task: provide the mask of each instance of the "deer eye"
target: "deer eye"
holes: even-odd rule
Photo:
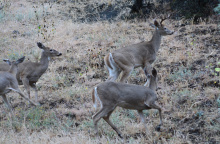
[[[51,52],[54,50],[50,49],[50,53]]]

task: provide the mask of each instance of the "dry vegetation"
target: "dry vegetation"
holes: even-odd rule
[[[218,26],[215,19],[210,18],[206,23],[201,21],[199,25],[194,25],[188,21],[183,21],[168,20],[164,22],[170,29],[174,29],[175,33],[171,36],[164,37],[158,55],[158,57],[154,64],[158,71],[159,75],[159,85],[160,89],[157,91],[160,105],[166,110],[163,114],[164,124],[160,132],[156,132],[155,128],[159,121],[158,114],[156,110],[145,111],[145,114],[150,135],[145,135],[143,126],[139,121],[138,115],[136,111],[128,110],[117,108],[112,115],[111,119],[126,137],[122,141],[111,128],[102,119],[99,124],[101,137],[100,140],[94,136],[93,123],[91,117],[94,112],[91,101],[91,91],[94,86],[107,78],[108,74],[103,62],[103,57],[109,52],[127,45],[140,42],[151,38],[153,30],[148,23],[153,21],[153,15],[145,22],[135,20],[131,21],[126,21],[118,20],[113,22],[103,21],[97,21],[92,23],[77,21],[78,17],[86,15],[84,11],[87,5],[102,3],[106,5],[112,5],[118,1],[105,0],[94,2],[81,2],[66,0],[48,1],[42,4],[43,0],[38,1],[22,0],[4,0],[4,6],[1,10],[0,17],[0,59],[6,58],[15,59],[23,55],[27,56],[25,60],[38,61],[41,51],[35,43],[39,41],[45,45],[55,49],[63,53],[62,57],[52,59],[47,71],[41,78],[37,84],[41,106],[39,107],[28,106],[17,94],[11,93],[8,96],[14,109],[16,116],[15,120],[11,119],[5,106],[2,99],[0,99],[0,143],[120,143],[206,143],[216,144],[220,142],[220,91],[219,72],[215,71],[215,67],[220,67],[220,42]],[[146,79],[142,69],[136,69],[131,75],[128,80],[129,83],[143,85]],[[34,90],[30,92],[34,101]],[[186,22],[189,25],[182,25]],[[79,16],[77,11],[81,11]],[[20,89],[24,90],[23,85]]]

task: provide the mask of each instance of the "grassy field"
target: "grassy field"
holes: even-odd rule
[[[92,105],[91,96],[91,92],[94,86],[108,78],[108,73],[104,65],[103,59],[105,55],[114,50],[131,44],[150,40],[154,29],[149,26],[156,17],[159,21],[159,16],[155,17],[155,14],[150,15],[146,21],[134,20],[121,20],[117,17],[112,21],[101,21],[101,16],[95,15],[96,20],[92,22],[87,21],[89,11],[88,6],[94,8],[90,15],[93,15],[100,5],[104,5],[104,7],[117,5],[117,0],[105,0],[81,1],[59,0],[55,1],[49,0],[45,1],[15,0],[13,2],[9,0],[3,0],[1,5],[0,16],[0,59],[7,58],[13,60],[25,55],[27,60],[36,61],[40,59],[41,51],[37,46],[36,42],[42,42],[44,45],[57,50],[63,54],[61,57],[51,59],[48,70],[40,79],[37,84],[41,106],[37,107],[29,106],[26,101],[20,98],[17,94],[11,93],[7,94],[16,115],[16,119],[12,120],[1,97],[0,100],[0,144],[25,143],[127,143],[165,143],[169,144],[188,143],[195,143],[216,144],[220,142],[220,79],[219,72],[215,69],[220,67],[220,33],[217,21],[217,17],[213,16],[206,21],[202,21],[196,25],[190,20],[178,20],[168,19],[163,23],[176,32],[173,35],[164,37],[156,60],[153,65],[157,69],[159,77],[158,84],[160,88],[157,92],[160,104],[166,111],[162,113],[164,124],[160,132],[155,131],[155,127],[159,124],[159,116],[157,110],[150,110],[144,112],[150,134],[147,135],[136,111],[117,108],[113,113],[110,119],[121,130],[124,135],[125,139],[120,139],[107,123],[102,120],[99,123],[99,130],[100,138],[95,137],[93,123],[91,118],[95,111]],[[128,83],[142,85],[147,81],[142,69],[135,69],[128,79]],[[34,90],[31,90],[31,99],[34,100]],[[20,86],[21,90],[24,91],[24,87]],[[125,7],[123,11],[128,11]]]

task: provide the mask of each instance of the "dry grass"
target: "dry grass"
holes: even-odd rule
[[[138,119],[138,115],[136,111],[126,110],[119,108],[113,113],[111,119],[126,137],[123,141],[115,133],[102,119],[99,124],[99,131],[102,137],[98,139],[94,135],[93,123],[91,117],[94,112],[91,101],[91,91],[94,86],[107,78],[108,74],[103,62],[103,57],[110,52],[127,45],[140,42],[144,40],[150,40],[153,30],[149,25],[149,23],[137,21],[132,22],[119,20],[115,22],[99,21],[91,23],[72,22],[77,20],[80,15],[74,15],[74,10],[69,13],[70,17],[64,15],[70,7],[76,7],[82,10],[81,16],[87,15],[82,11],[86,6],[94,3],[92,2],[81,2],[57,1],[57,3],[46,3],[42,6],[41,1],[35,2],[23,0],[16,0],[9,6],[4,8],[5,15],[0,18],[0,56],[2,60],[4,58],[15,59],[24,54],[30,60],[35,61],[39,59],[41,50],[37,48],[36,42],[40,41],[46,45],[63,53],[62,57],[56,58],[51,60],[50,65],[47,71],[41,78],[37,84],[41,106],[36,108],[28,105],[16,95],[12,93],[8,94],[17,118],[13,121],[10,117],[2,99],[0,99],[0,143],[170,143],[218,143],[220,140],[220,114],[218,109],[219,85],[219,74],[213,75],[215,67],[219,67],[219,40],[217,26],[215,23],[205,23],[203,22],[199,25],[188,25],[182,28],[180,21],[166,21],[166,25],[175,30],[174,35],[163,38],[156,62],[154,64],[158,71],[159,75],[159,85],[160,89],[157,91],[160,105],[166,110],[163,114],[164,125],[161,132],[156,132],[155,128],[159,121],[158,112],[153,110],[147,111],[145,113],[150,134],[146,135],[144,132],[143,126]],[[142,69],[136,69],[131,75],[128,80],[129,83],[143,85],[145,81],[145,77]],[[104,0],[98,3],[106,3],[108,6],[117,2],[115,1]],[[34,99],[34,92],[31,91],[32,99]],[[38,21],[36,17],[35,9],[37,11]],[[153,22],[153,17],[147,21]],[[41,26],[46,25],[45,29]]]

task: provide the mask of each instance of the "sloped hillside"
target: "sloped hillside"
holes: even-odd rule
[[[49,47],[57,50],[63,54],[61,57],[51,59],[48,70],[40,79],[37,84],[39,95],[39,101],[42,106],[37,107],[31,106],[24,100],[14,93],[10,93],[7,95],[14,110],[16,118],[12,119],[8,113],[6,106],[0,97],[0,143],[170,143],[207,143],[216,144],[220,142],[220,75],[216,68],[220,68],[220,33],[216,17],[211,17],[206,21],[202,21],[196,25],[190,20],[179,20],[169,19],[163,22],[168,28],[176,31],[173,35],[163,37],[161,46],[157,55],[157,59],[153,65],[157,70],[159,75],[158,84],[159,88],[157,92],[159,98],[158,102],[163,108],[163,116],[164,124],[159,132],[155,131],[155,127],[159,124],[159,116],[157,110],[150,110],[144,112],[148,126],[149,134],[146,134],[144,127],[140,122],[138,113],[133,110],[126,110],[118,107],[113,113],[110,119],[121,130],[124,135],[124,140],[120,139],[107,123],[102,120],[99,123],[99,128],[100,138],[95,138],[93,123],[91,118],[95,111],[92,106],[91,93],[94,86],[108,78],[108,72],[104,65],[103,59],[105,55],[119,48],[132,44],[150,40],[154,29],[149,26],[155,18],[155,14],[149,15],[150,18],[145,20],[122,20],[119,18],[114,21],[104,21],[97,13],[97,21],[90,22],[80,19],[80,15],[74,13],[74,11],[81,11],[81,17],[85,17],[91,9],[87,8],[95,4],[100,8],[103,4],[103,9],[108,5],[114,5],[118,2],[105,0],[92,2],[88,1],[81,2],[68,0],[43,1],[15,0],[13,3],[9,1],[5,1],[4,6],[1,10],[0,17],[0,59],[7,58],[13,60],[25,55],[27,60],[35,61],[39,61],[41,52],[36,43],[40,41],[45,45]],[[142,69],[135,69],[128,79],[128,83],[142,85],[146,82],[146,78]],[[31,90],[31,99],[34,100],[34,90]],[[127,8],[120,7],[122,11],[116,13],[122,12]],[[21,90],[24,91],[24,87],[20,86]],[[160,16],[157,16],[158,21]]]

